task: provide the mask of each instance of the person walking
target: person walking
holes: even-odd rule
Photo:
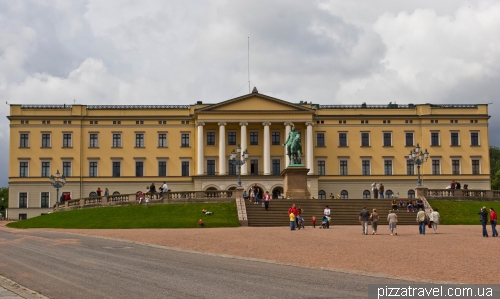
[[[377,183],[375,182],[371,185],[374,199],[378,199],[378,194]]]
[[[440,215],[438,211],[438,209],[434,209],[432,213],[430,215],[430,221],[435,234],[437,233],[437,227],[439,223],[440,225]]]
[[[498,233],[496,229],[497,221],[497,214],[493,208],[490,208],[490,221],[492,228],[492,237],[498,237]]]
[[[376,209],[373,209],[373,211],[370,216],[371,223],[372,229],[372,235],[376,235],[377,233],[377,228],[378,224],[379,216]]]
[[[419,228],[419,233],[421,234],[425,234],[426,216],[425,212],[423,209],[419,209],[419,212],[417,213],[416,220],[418,222]]]
[[[326,206],[325,207],[324,212],[324,216],[326,216],[328,221],[327,220],[326,228],[329,228],[330,218],[331,220],[330,214],[331,216],[331,211],[328,205]]]
[[[485,206],[483,206],[483,207],[478,214],[480,215],[480,219],[482,226],[482,231],[483,237],[488,237],[488,233],[486,227],[488,220],[488,213]]]
[[[263,199],[266,212],[267,211],[268,211],[269,206],[269,202],[271,198],[270,199],[269,191],[266,191],[266,192]]]
[[[384,199],[384,192],[385,188],[383,184],[381,182],[378,186],[379,197],[382,199]]]
[[[389,223],[389,230],[390,228],[391,235],[397,235],[397,226],[398,218],[394,211],[392,210],[390,210],[388,215],[387,220]]]
[[[368,235],[368,225],[370,214],[366,209],[364,206],[359,215],[359,221],[362,225],[362,234],[364,235]]]

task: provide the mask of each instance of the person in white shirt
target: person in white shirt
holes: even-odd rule
[[[163,198],[163,194],[164,192],[168,192],[168,187],[165,181],[162,186],[160,188],[160,194],[159,196],[161,200]]]
[[[438,213],[438,209],[434,209],[432,213],[430,215],[430,219],[432,226],[433,229],[435,234],[437,233],[437,225],[440,224],[440,214]]]
[[[325,206],[324,212],[324,216],[326,216],[328,221],[327,220],[326,227],[327,228],[329,228],[329,223],[331,218],[330,217],[331,212],[329,208],[329,206]]]

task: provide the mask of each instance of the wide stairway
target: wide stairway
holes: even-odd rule
[[[300,206],[304,211],[302,214],[306,227],[311,226],[311,220],[312,216],[316,216],[316,225],[321,225],[321,221],[325,205],[328,205],[331,211],[331,220],[330,225],[359,225],[358,217],[362,208],[366,206],[367,210],[371,212],[375,207],[380,218],[379,225],[388,225],[387,218],[388,213],[391,208],[392,200],[388,199],[314,199],[295,200],[275,199],[270,201],[269,207],[269,211],[265,211],[261,204],[253,204],[246,200],[246,208],[249,226],[265,226],[269,227],[274,226],[289,226],[289,220],[287,212],[293,203],[298,207]],[[406,208],[404,207],[396,212],[398,219],[398,225],[416,225],[416,212],[406,212]],[[405,203],[408,200],[404,199]]]

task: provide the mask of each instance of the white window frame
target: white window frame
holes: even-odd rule
[[[214,160],[215,162],[215,166],[214,175],[217,176],[218,174],[218,156],[207,156],[206,158],[205,156],[204,164],[205,170],[205,174],[208,175],[208,160]],[[249,162],[248,160],[247,162]]]
[[[30,132],[19,132],[19,148],[30,148],[31,139]],[[27,146],[23,147],[21,147],[21,135],[22,135],[24,134],[28,135]]]
[[[182,136],[179,136],[180,138],[180,147],[183,148],[190,148],[191,146],[191,132],[185,131],[181,131],[180,134]],[[187,146],[183,146],[182,139],[182,137],[183,134],[187,134],[188,136],[188,141],[189,141]],[[181,171],[182,173],[182,170]]]
[[[458,130],[450,130],[450,146],[461,146],[461,142],[460,131]],[[452,145],[452,138],[451,134],[453,133],[458,133],[458,145]]]
[[[462,162],[461,157],[450,157],[450,174],[454,175],[458,175],[462,174]],[[459,173],[457,174],[453,174],[453,160],[458,160],[459,162]]]
[[[98,177],[99,175],[99,162],[98,164],[99,160],[97,159],[89,159],[88,162],[88,177]],[[90,163],[92,162],[96,162],[97,164],[96,176],[90,176]]]
[[[47,132],[42,131],[41,133],[40,131],[40,147],[43,148],[51,148],[52,146],[52,132]],[[46,147],[43,146],[43,136],[44,134],[48,134],[49,136],[49,145]]]
[[[279,130],[271,130],[270,135],[271,140],[270,141],[270,145],[273,146],[273,133],[279,133],[279,143],[278,145],[282,146],[280,145],[284,142],[282,142],[282,138],[281,138],[283,135],[281,131]]]
[[[441,175],[442,173],[442,164],[441,160],[443,159],[439,158],[432,158],[430,159],[431,161],[431,175]],[[434,174],[433,171],[433,166],[432,162],[435,160],[439,161],[439,174]]]
[[[122,164],[123,159],[111,159],[111,177],[115,177],[112,175],[114,174],[113,169],[113,163],[116,162],[120,162],[120,175],[117,177],[122,177],[123,175],[123,162]]]
[[[271,156],[270,161],[271,174],[272,174],[273,166],[273,160],[279,160],[280,162],[280,174],[283,169],[283,158],[279,156]]]
[[[414,147],[416,145],[415,140],[415,132],[413,131],[406,131],[405,130],[404,135],[405,146],[409,146]],[[414,145],[407,145],[406,142],[406,135],[407,133],[411,133],[412,135],[412,144]]]
[[[382,146],[385,147],[392,147],[394,143],[393,142],[393,132],[391,131],[382,131]],[[390,134],[390,145],[385,145],[385,139],[384,134],[385,134],[388,133]]]
[[[360,134],[360,146],[363,147],[371,146],[371,132],[367,131],[361,131]],[[368,145],[363,145],[363,139],[362,135],[364,134],[368,134]]]
[[[260,137],[259,135],[260,131],[258,130],[249,130],[248,135],[247,145],[250,146],[260,146],[259,137]],[[257,133],[257,144],[251,144],[251,133]]]
[[[28,209],[29,207],[29,192],[18,192],[18,194],[17,198],[18,202],[16,207],[19,209]],[[20,193],[26,193],[27,197],[26,195],[26,208],[19,208],[20,198]]]
[[[134,158],[134,177],[145,177],[145,167],[146,169],[145,163],[145,159],[143,158]],[[143,163],[142,176],[137,176],[137,162],[141,162]]]
[[[477,174],[473,174],[473,166],[472,162],[476,160],[479,161],[479,173],[477,175],[481,175],[482,173],[482,168],[481,157],[471,157],[470,159],[471,171],[472,176]]]
[[[326,132],[322,131],[317,131],[315,135],[316,135],[315,141],[316,147],[326,147]],[[318,145],[318,134],[323,134],[323,143],[325,144],[321,145]]]
[[[259,175],[259,172],[263,172],[263,169],[260,168],[261,162],[261,158],[259,157],[254,156],[250,156],[247,160],[248,165],[247,172],[248,170],[248,175],[251,176],[251,160],[257,160],[258,170],[257,174],[254,175]]]
[[[48,199],[49,197],[48,208],[52,207],[51,206],[51,192],[49,191],[44,191],[42,192],[41,190],[40,195],[40,208],[42,208],[41,201],[42,198],[41,197],[42,193],[48,193],[49,195],[49,196]]]
[[[216,146],[218,145],[217,138],[217,134],[216,130],[205,130],[204,132],[205,136],[204,136],[205,138],[204,143],[205,141],[205,146]],[[214,135],[214,143],[213,145],[209,145],[208,142],[208,133],[213,133]]]
[[[191,175],[191,159],[189,158],[180,158],[180,166],[179,170],[180,170],[179,176],[183,177],[182,176],[182,162],[188,162],[189,164],[189,173],[188,177],[192,176]]]
[[[22,159],[18,160],[19,177],[22,177],[24,176],[21,176],[21,170],[20,163],[25,162],[27,163],[27,175],[25,176],[24,177],[30,177],[30,160],[28,159]]]
[[[157,158],[157,169],[158,177],[160,177],[159,174],[159,163],[161,162],[165,162],[165,177],[168,177],[168,158]],[[181,166],[182,168],[182,164],[181,162]]]
[[[99,148],[99,132],[89,132],[88,137],[89,146],[87,147],[92,148]],[[91,136],[92,134],[96,134],[97,136],[97,146],[93,147],[92,145],[91,147]]]
[[[395,175],[394,170],[394,158],[383,158],[384,163],[383,166],[384,173],[382,174],[385,176],[393,176]],[[391,174],[386,174],[385,169],[385,162],[387,161],[391,161]],[[391,139],[392,141],[392,138]]]
[[[327,175],[327,167],[326,158],[322,158],[324,157],[320,158],[316,158],[316,174],[319,175]],[[324,163],[325,165],[324,170],[324,174],[319,174],[319,169],[318,162],[319,162],[322,161],[326,163]]]
[[[73,132],[62,132],[62,148],[72,148],[73,146]],[[68,134],[70,135],[70,142],[69,146],[64,146],[64,135],[65,135]]]
[[[65,177],[72,177],[73,167],[72,159],[70,159],[64,158],[66,159],[61,159],[62,173]],[[70,175],[68,176],[64,175],[64,164],[65,162],[69,162],[70,164]]]
[[[146,146],[146,133],[143,131],[136,131],[138,132],[134,132],[134,148],[145,148]],[[143,142],[142,146],[138,146],[137,143],[137,139],[138,135],[142,135],[142,142]]]
[[[158,131],[157,134],[157,141],[158,139],[157,147],[160,148],[168,148],[168,132],[166,131]],[[165,146],[161,147],[160,146],[160,134],[165,134]]]
[[[44,175],[43,177],[43,167],[42,163],[45,162],[49,162],[49,176],[47,177],[50,177],[51,173],[51,165],[52,167],[51,159],[40,159],[40,175],[43,179]]]
[[[430,137],[429,142],[430,146],[441,146],[441,135],[439,130],[431,130],[430,132],[429,139]],[[438,143],[437,145],[433,145],[432,142],[432,133],[437,133],[438,135]]]
[[[361,159],[361,175],[364,176],[368,176],[372,175],[372,160],[371,162],[372,158],[370,157],[363,157],[359,158]],[[365,161],[366,160],[370,162],[369,173],[368,175],[364,175],[363,172],[363,161]]]
[[[339,169],[338,167],[339,171],[338,173],[339,175],[348,176],[349,174],[349,157],[339,157],[338,165]],[[347,174],[341,174],[341,162],[343,162],[343,161],[347,162]]]
[[[338,146],[341,147],[348,147],[349,145],[349,135],[347,131],[339,131],[338,134]],[[340,145],[340,134],[346,134],[346,145]]]
[[[410,175],[412,174],[408,174],[407,167],[408,161],[412,160],[414,160],[409,157],[410,156],[405,156],[405,173],[406,175]],[[415,163],[413,163],[413,175],[417,175],[417,169],[416,171],[417,164]]]
[[[480,131],[478,130],[471,130],[469,135],[470,139],[470,145],[473,146],[480,146],[481,144]],[[472,133],[477,133],[478,135],[478,144],[476,145],[472,145]]]
[[[235,130],[228,130],[227,133],[227,142],[226,146],[236,146],[238,143],[238,132]],[[235,144],[230,144],[229,141],[229,133],[235,133]]]

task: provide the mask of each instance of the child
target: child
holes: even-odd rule
[[[204,227],[204,223],[202,219],[200,219],[198,223],[200,227]]]
[[[290,225],[290,230],[295,230],[295,215],[292,211],[289,215]]]
[[[137,194],[137,197],[139,201],[139,204],[143,203],[142,202],[142,200],[144,196],[142,192],[140,190]]]
[[[323,215],[322,222],[322,226],[320,228],[326,229],[328,224],[328,219],[326,215],[324,217]]]
[[[149,196],[148,194],[145,198],[145,201],[147,207],[149,204]]]
[[[315,228],[316,218],[315,216],[312,216],[312,221],[311,219],[312,223],[313,228]]]
[[[402,198],[400,198],[399,201],[399,206],[402,207],[404,206],[404,202]]]
[[[299,214],[298,217],[298,229],[300,230],[301,228],[305,229],[305,227],[303,223],[304,221],[303,217]]]

